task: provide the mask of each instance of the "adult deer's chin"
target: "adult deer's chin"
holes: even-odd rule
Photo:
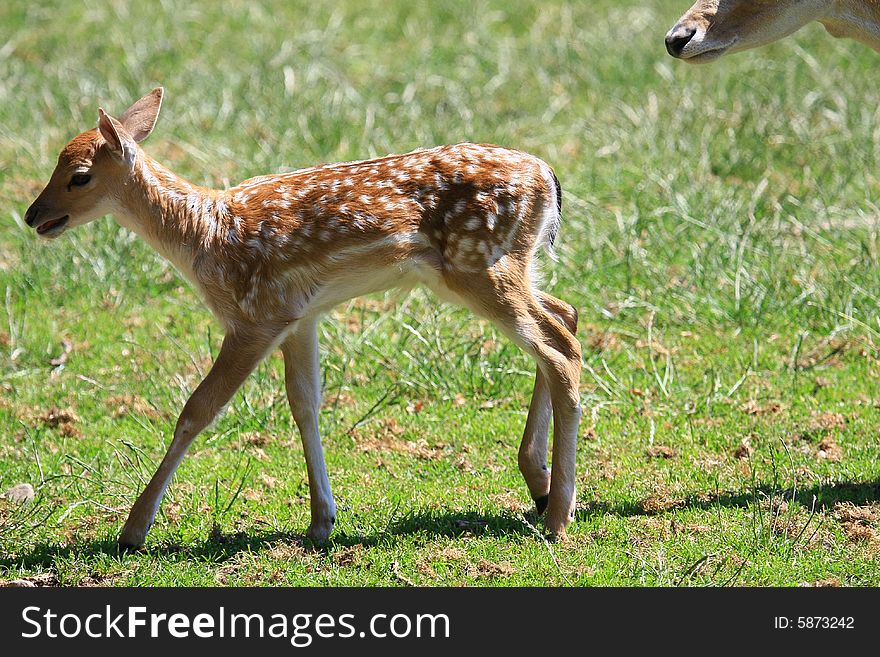
[[[676,56],[689,64],[701,64],[710,62],[718,59],[729,52],[736,42],[735,39],[732,43],[718,47],[712,47],[692,52],[686,52]]]

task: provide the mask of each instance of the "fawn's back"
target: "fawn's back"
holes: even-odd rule
[[[236,310],[251,318],[256,314],[292,311],[298,315],[323,311],[349,298],[385,288],[423,282],[435,289],[443,287],[444,276],[520,266],[529,260],[539,240],[544,214],[534,211],[557,193],[549,167],[535,157],[494,146],[459,144],[366,161],[326,165],[285,174],[253,178],[227,190],[215,205],[218,211],[205,215],[205,227],[213,238],[203,243],[206,256],[196,261],[195,275],[211,297],[222,297],[225,290],[233,292]],[[556,229],[549,221],[548,234]]]

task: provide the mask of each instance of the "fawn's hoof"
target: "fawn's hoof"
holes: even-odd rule
[[[322,522],[313,522],[309,527],[307,534],[307,538],[317,544],[322,544],[327,542],[333,530],[335,522],[335,518]]]
[[[555,531],[549,531],[546,536],[546,540],[551,543],[564,543],[567,538],[567,533],[565,528],[562,528]]]
[[[545,520],[544,524],[546,532],[546,538],[551,542],[564,541],[567,534],[567,527],[569,523],[567,521],[559,522],[552,522],[548,516]]]
[[[124,543],[120,541],[117,544],[120,553],[129,554],[137,552],[143,547],[143,544],[139,545]]]
[[[139,549],[144,545],[146,537],[150,527],[149,526],[144,529],[133,528],[127,525],[123,527],[118,542],[119,549],[123,551],[130,552]]]
[[[546,510],[548,506],[549,502],[549,494],[534,499],[536,510],[539,516],[543,514]]]
[[[127,536],[124,534],[118,538],[117,544],[120,551],[124,553],[130,553],[138,550],[143,547],[145,541],[143,539],[139,540]]]
[[[544,523],[545,528],[550,536],[557,540],[565,539],[566,535],[566,530],[568,526],[574,518],[574,505],[572,504],[570,508],[564,511],[556,507],[548,508],[545,516]]]

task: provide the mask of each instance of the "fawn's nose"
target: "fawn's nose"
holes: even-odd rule
[[[33,227],[40,213],[39,208],[35,205],[31,205],[26,212],[25,217],[25,222],[29,227]]]
[[[666,49],[670,55],[677,58],[680,57],[683,50],[691,40],[696,33],[696,29],[679,24],[672,28],[665,38]]]

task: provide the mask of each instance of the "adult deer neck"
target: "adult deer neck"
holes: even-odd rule
[[[839,0],[832,3],[826,16],[819,20],[832,36],[840,38],[851,38],[859,41],[880,52],[880,0]]]

